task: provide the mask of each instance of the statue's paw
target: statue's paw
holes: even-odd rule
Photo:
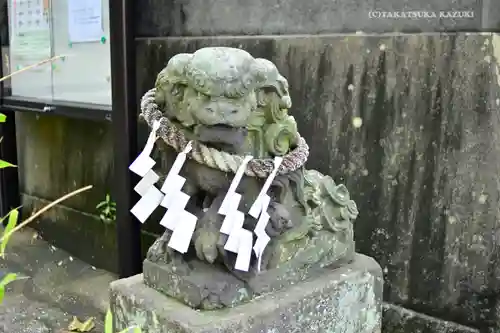
[[[282,234],[293,227],[293,223],[287,208],[283,205],[279,203],[272,203],[268,209],[268,214],[269,212],[270,218],[268,225],[267,223],[266,230],[267,234],[271,237],[276,237]]]
[[[146,257],[149,261],[156,262],[161,261],[167,263],[169,262],[171,258],[172,250],[167,247],[170,235],[171,232],[165,231],[163,235],[157,239],[153,244],[148,250]]]
[[[218,249],[217,246],[220,234],[218,230],[201,228],[196,231],[194,238],[194,244],[197,256],[201,260],[213,263],[217,257],[218,253]]]

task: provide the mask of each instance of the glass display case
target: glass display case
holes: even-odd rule
[[[110,111],[112,102],[111,91],[111,68],[109,34],[109,0],[7,0],[2,35],[2,76],[11,75],[3,84],[3,106],[11,106],[20,110],[24,109],[45,112],[64,111],[64,113]]]

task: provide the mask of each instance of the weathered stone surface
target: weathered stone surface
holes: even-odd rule
[[[499,197],[497,184],[500,171],[500,125],[497,113],[500,102],[496,59],[500,58],[499,35],[475,34],[448,35],[272,37],[239,38],[235,37],[143,39],[137,42],[139,76],[138,95],[142,95],[154,82],[155,73],[164,66],[165,60],[180,52],[190,52],[204,46],[218,45],[240,47],[259,57],[270,59],[289,80],[291,97],[294,102],[291,112],[312,148],[308,166],[330,175],[341,182],[345,179],[362,213],[355,225],[357,251],[374,257],[386,271],[385,299],[430,316],[470,326],[492,325],[498,313],[499,293],[498,278],[498,234],[500,217],[496,205]],[[353,117],[362,117],[362,126],[356,129],[352,124]]]
[[[188,263],[184,262],[180,263],[182,265],[164,265],[152,262],[146,259],[143,266],[143,271],[144,283],[148,286],[197,309],[206,308],[231,307],[241,302],[245,302],[251,299],[253,295],[247,288],[246,284],[235,276],[222,270],[219,266],[215,266],[195,259]]]
[[[258,333],[262,332],[289,333],[315,332],[380,333],[381,311],[382,273],[377,263],[372,259],[358,254],[356,260],[351,264],[335,270],[326,271],[318,277],[292,286],[282,291],[265,295],[248,303],[230,309],[207,311],[198,311],[177,302],[144,285],[142,275],[116,281],[111,284],[111,305],[116,329],[123,329],[132,325],[139,325],[145,333],[234,333]]]
[[[144,282],[149,286],[183,302],[195,308],[211,309],[212,308],[233,307],[264,294],[284,289],[289,286],[324,273],[325,269],[321,262],[307,262],[305,258],[315,258],[318,254],[307,252],[319,252],[314,247],[299,253],[298,261],[293,261],[283,264],[279,268],[265,271],[247,276],[241,279],[232,274],[220,265],[214,266],[194,259],[187,261],[176,261],[166,264],[152,262],[146,259],[143,266]],[[327,268],[330,270],[348,264],[353,260],[354,246],[337,241],[332,241],[334,250],[331,255],[325,259],[329,262],[335,263]]]
[[[137,15],[138,36],[142,37],[244,35],[301,34],[343,33],[360,31],[374,33],[402,31],[406,32],[461,31],[479,31],[483,29],[491,30],[500,28],[500,22],[498,9],[493,0],[479,2],[474,0],[462,0],[444,1],[438,0],[410,1],[390,0],[356,1],[342,0],[333,1],[325,0],[270,0],[245,1],[217,0],[196,1],[188,0],[178,0],[166,2],[161,0],[144,0],[137,3]],[[370,18],[369,14],[372,10],[386,13],[408,11],[419,11],[428,16],[417,18]],[[456,12],[467,11],[473,14],[472,18],[443,17],[449,11]]]
[[[155,242],[148,251],[145,275],[145,284],[193,307],[206,310],[234,305],[314,276],[314,271],[323,267],[338,267],[351,261],[355,253],[353,223],[359,214],[356,204],[345,185],[335,183],[332,177],[305,168],[309,151],[308,143],[301,137],[295,119],[287,113],[292,104],[288,83],[271,61],[253,56],[240,48],[218,47],[204,47],[192,53],[181,53],[174,56],[158,74],[154,87],[141,98],[141,118],[152,128],[159,123],[155,173],[169,176],[162,181],[165,195],[173,200],[187,195],[187,201],[180,208],[190,212],[185,215],[171,216],[173,206],[182,205],[173,201],[162,224],[168,228]],[[187,148],[186,160],[179,172],[184,187],[169,191],[167,186],[175,186],[170,172],[178,160],[172,156]],[[183,250],[174,246],[178,233],[184,231],[189,217],[196,221]],[[242,246],[247,241],[245,249],[230,249],[234,239]],[[231,190],[239,193],[235,203],[225,202],[232,197]],[[232,220],[234,212],[241,212],[241,221]],[[212,267],[198,264],[197,260],[209,263]],[[238,174],[242,165],[243,173],[240,181]],[[242,140],[227,140],[236,136]],[[244,257],[244,250],[248,250],[248,256]]]
[[[411,332],[428,333],[433,333],[437,332],[442,333],[481,333],[479,330],[457,324],[452,322],[446,321],[403,308],[392,304],[384,303],[383,308],[383,333],[407,333]],[[495,333],[497,331],[491,331],[491,333]]]

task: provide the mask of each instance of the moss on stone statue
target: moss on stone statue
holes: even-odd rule
[[[156,79],[153,103],[143,102],[143,117],[151,126],[154,114],[160,110],[165,142],[160,149],[158,173],[165,175],[170,168],[177,152],[187,140],[195,140],[195,152],[190,155],[181,172],[186,181],[183,191],[194,198],[187,209],[198,216],[198,220],[190,251],[182,256],[167,247],[172,232],[167,230],[150,248],[144,268],[144,277],[147,284],[196,308],[218,308],[234,306],[267,292],[274,291],[313,276],[315,271],[326,266],[338,266],[350,262],[354,256],[353,221],[358,216],[358,210],[346,187],[335,183],[331,177],[304,168],[308,146],[300,136],[295,119],[287,113],[291,103],[287,81],[272,62],[264,59],[256,59],[241,49],[217,47],[201,49],[192,54],[185,53],[174,56]],[[272,200],[266,210],[270,217],[265,231],[271,239],[264,252],[261,262],[255,257],[248,272],[234,270],[236,255],[225,250],[227,236],[219,233],[224,217],[217,212],[234,175],[220,167],[227,164],[234,170],[236,161],[249,154],[261,162],[242,178],[238,190],[242,197],[239,211],[248,212],[260,191],[273,164],[273,157],[283,156],[282,166],[286,172],[279,172],[267,193]],[[254,230],[257,220],[246,213],[243,227],[248,230]]]

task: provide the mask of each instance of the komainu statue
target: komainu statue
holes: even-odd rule
[[[143,120],[152,128],[158,123],[155,157],[157,163],[154,169],[168,189],[171,177],[167,176],[179,154],[185,152],[186,160],[178,174],[186,180],[182,186],[182,196],[188,198],[184,209],[175,203],[168,210],[189,212],[196,220],[192,233],[187,229],[192,224],[179,213],[172,213],[170,223],[181,229],[175,237],[190,237],[187,251],[177,251],[172,244],[172,228],[166,230],[149,249],[144,265],[144,279],[146,284],[197,309],[213,309],[231,307],[304,280],[325,267],[338,267],[350,262],[354,256],[353,223],[359,212],[345,185],[335,183],[331,177],[305,168],[309,151],[306,141],[299,134],[295,120],[288,112],[292,105],[287,81],[272,62],[254,57],[240,49],[221,47],[201,48],[192,54],[177,54],[158,75],[155,87],[145,94],[141,104]]]

